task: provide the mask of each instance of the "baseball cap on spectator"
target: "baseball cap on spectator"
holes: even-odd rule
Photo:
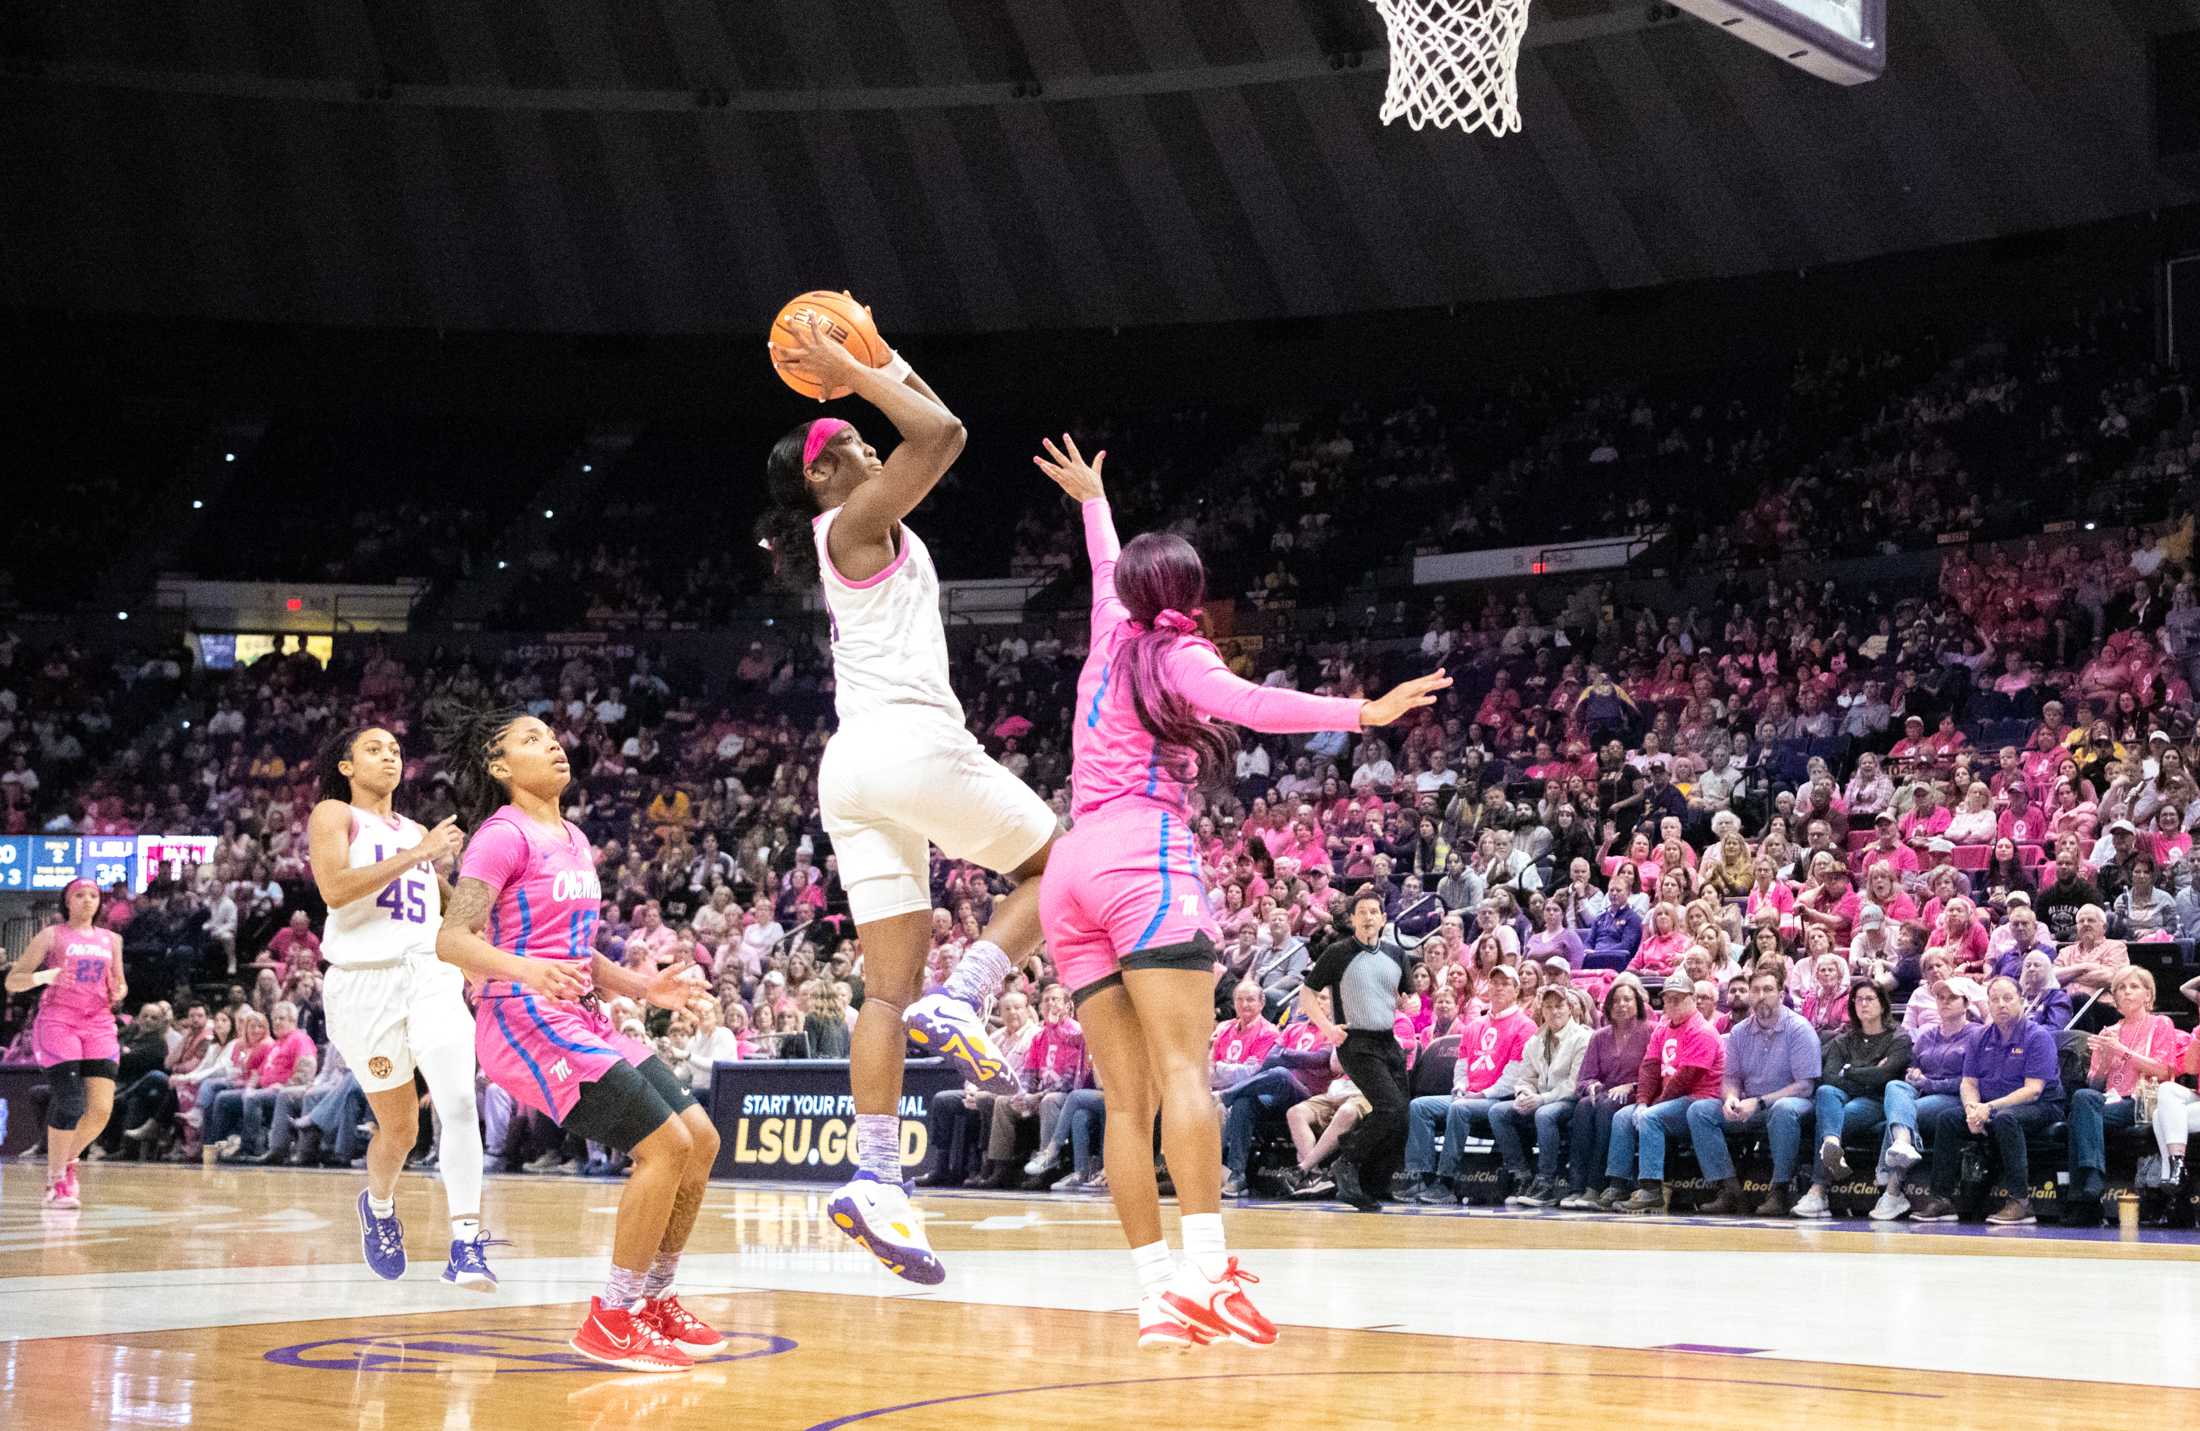
[[[2110,823],[2106,828],[2106,832],[2112,835],[2118,832],[2137,834],[2136,828],[2129,820],[2119,819]]]
[[[1867,905],[1858,914],[1856,926],[1859,930],[1881,928],[1886,922],[1884,911],[1877,905]]]
[[[1546,958],[1543,962],[1544,968],[1562,970],[1570,972],[1571,965],[1568,959],[1563,955],[1554,954]]]
[[[1692,977],[1683,972],[1675,972],[1667,977],[1660,989],[1660,998],[1678,994],[1694,999],[1695,994],[1695,982]]]
[[[1503,977],[1518,986],[1520,977],[1516,968],[1509,964],[1499,963],[1488,971],[1491,977]]]
[[[2171,743],[2171,738],[2167,732],[2159,729],[2150,732],[2147,743],[2152,744],[2157,742],[2166,744]]]
[[[1874,818],[1874,825],[1893,825],[1897,823],[1895,814],[1889,810],[1880,810]]]
[[[1565,1001],[1569,999],[1573,991],[1563,986],[1555,984],[1546,984],[1541,987],[1539,996],[1541,1000],[1546,1001],[1554,1000]]]
[[[1927,845],[1928,852],[1934,854],[1953,853],[1956,847],[1953,842],[1941,836],[1935,836]]]

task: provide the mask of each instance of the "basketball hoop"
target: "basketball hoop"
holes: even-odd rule
[[[1391,64],[1380,118],[1386,125],[1402,116],[1412,128],[1455,125],[1468,133],[1480,128],[1499,136],[1519,130],[1516,71],[1530,0],[1372,0],[1387,25]]]

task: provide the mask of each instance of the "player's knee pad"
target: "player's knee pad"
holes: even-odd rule
[[[57,1130],[73,1130],[86,1111],[87,1099],[85,1080],[77,1069],[57,1067],[49,1074],[49,1096],[46,1113],[47,1127]]]

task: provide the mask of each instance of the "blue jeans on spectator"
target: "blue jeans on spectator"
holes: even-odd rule
[[[1821,1084],[1813,1096],[1815,1135],[1821,1144],[1829,1137],[1845,1140],[1852,1135],[1863,1133],[1875,1128],[1885,1121],[1885,1109],[1880,1099],[1853,1097],[1830,1085]]]
[[[355,1077],[348,1074],[336,1092],[322,1099],[313,1110],[314,1124],[322,1131],[324,1148],[332,1151],[334,1159],[345,1166],[360,1152],[361,1136],[358,1130],[369,1110],[368,1102]]]
[[[1224,1111],[1223,1162],[1226,1169],[1242,1177],[1247,1173],[1252,1147],[1261,1118],[1279,1116],[1306,1096],[1288,1069],[1276,1068],[1261,1071],[1218,1095]]]
[[[237,1135],[242,1122],[246,1094],[249,1090],[227,1087],[216,1094],[204,1121],[203,1143],[210,1147],[224,1142],[233,1135]]]
[[[1790,1097],[1760,1108],[1747,1119],[1737,1121],[1726,1118],[1721,1100],[1699,1099],[1689,1110],[1686,1118],[1702,1175],[1709,1181],[1723,1181],[1736,1175],[1727,1135],[1749,1135],[1761,1130],[1767,1131],[1772,1157],[1772,1185],[1777,1188],[1791,1183],[1800,1155],[1804,1120],[1810,1116],[1813,1106],[1808,1098]]]
[[[1067,1097],[1060,1122],[1067,1131],[1072,1157],[1072,1170],[1082,1176],[1089,1177],[1099,1170],[1105,1126],[1105,1096],[1099,1089],[1077,1089]]]
[[[246,1152],[257,1152],[269,1146],[272,1125],[282,1094],[287,1091],[284,1087],[254,1088],[244,1094],[241,1127]]]
[[[1884,1092],[1883,1101],[1887,1125],[1881,1141],[1881,1151],[1876,1176],[1882,1186],[1895,1187],[1899,1181],[1886,1165],[1886,1153],[1898,1128],[1909,1131],[1912,1144],[1922,1153],[1925,1149],[1924,1132],[1944,1109],[1961,1107],[1960,1098],[1954,1094],[1919,1094],[1914,1085],[1903,1079],[1888,1083]]]
[[[1575,1192],[1589,1191],[1593,1183],[1601,1183],[1608,1155],[1615,1117],[1623,1108],[1635,1106],[1601,1099],[1576,1101],[1571,1116],[1569,1178],[1570,1189]]]
[[[1565,1124],[1577,1101],[1570,1098],[1540,1104],[1531,1113],[1523,1114],[1514,1102],[1507,1100],[1490,1107],[1487,1118],[1504,1167],[1517,1181],[1529,1175],[1528,1161],[1521,1135],[1524,1126],[1532,1124],[1536,1153],[1535,1175],[1555,1181],[1566,1142]]]
[[[2110,1101],[2103,1092],[2086,1086],[2072,1094],[2067,1117],[2070,1160],[2073,1174],[2092,1173],[2096,1179],[2105,1178],[2105,1144],[2108,1133],[2134,1128],[2136,1119],[2136,1101],[2128,1097]]]
[[[1432,1171],[1441,1179],[1456,1178],[1462,1143],[1479,1128],[1488,1132],[1488,1110],[1498,1101],[1486,1098],[1449,1098],[1441,1095],[1413,1099],[1409,1107],[1409,1123],[1405,1171],[1410,1175],[1426,1175]],[[1438,1124],[1443,1125],[1445,1141],[1440,1160],[1433,1147]]]
[[[1642,1180],[1663,1181],[1667,1134],[1686,1131],[1690,1107],[1699,1102],[1709,1102],[1715,1109],[1718,1101],[1683,1098],[1671,1099],[1646,1107],[1636,1103],[1620,1110],[1613,1120],[1605,1172],[1609,1178],[1632,1179],[1639,1175]]]

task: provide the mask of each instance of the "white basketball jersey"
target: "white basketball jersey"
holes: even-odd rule
[[[965,714],[952,688],[936,571],[924,544],[905,524],[898,527],[898,552],[881,573],[861,583],[844,580],[832,566],[827,536],[841,509],[836,508],[815,518],[813,531],[829,618],[836,682],[836,708],[841,724],[883,712],[908,712],[913,707],[941,713],[960,728]]]
[[[384,964],[409,956],[432,957],[441,919],[440,888],[433,866],[424,863],[408,869],[375,894],[352,902],[328,912],[322,943],[323,956],[331,967]],[[347,864],[351,869],[369,866],[419,844],[427,833],[421,825],[404,817],[389,819],[354,806],[351,810],[351,836]]]

